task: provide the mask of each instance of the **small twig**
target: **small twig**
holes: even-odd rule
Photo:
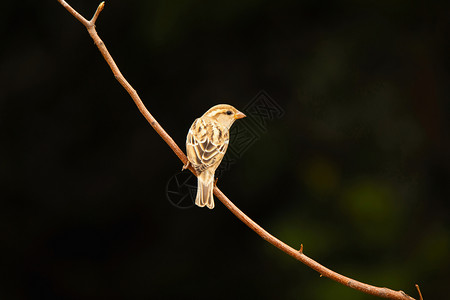
[[[105,5],[105,2],[104,1],[100,3],[94,15],[90,21],[91,24],[95,24],[96,21],[99,15],[103,9]]]
[[[298,251],[284,243],[269,233],[245,214],[226,197],[216,185],[213,192],[219,200],[239,219],[259,235],[265,240],[309,267],[319,272],[321,277],[324,276],[329,278],[342,284],[365,293],[384,298],[403,300],[416,300],[401,291],[396,291],[386,288],[378,287],[363,283],[337,273],[325,267],[303,254],[303,244]],[[174,152],[184,165],[187,165],[188,160],[184,153],[167,133],[150,113],[144,105],[137,93],[124,77],[121,73],[107,49],[95,30],[95,23],[104,6],[104,2],[100,3],[92,19],[88,21],[63,0],[58,0],[70,13],[86,27],[91,37],[111,69],[115,77],[129,94],[142,114],[150,124]],[[195,171],[192,166],[188,166],[189,170],[195,175]],[[419,289],[420,299],[422,299]]]
[[[418,292],[419,296],[419,300],[423,300],[422,294],[420,288],[418,284],[415,284],[415,286]]]
[[[68,4],[65,1],[61,0],[63,1],[58,0],[61,5],[65,8],[78,20],[86,27],[88,27],[90,24],[91,23],[82,16]]]

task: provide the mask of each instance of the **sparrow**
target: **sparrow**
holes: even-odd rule
[[[209,210],[214,208],[213,190],[214,186],[214,175],[217,168],[220,164],[226,152],[229,142],[229,129],[236,120],[247,116],[229,104],[219,104],[211,108],[199,118],[194,121],[187,135],[186,144],[188,163],[182,168],[185,169],[191,164],[197,173],[198,185],[195,204],[200,207],[208,206]]]

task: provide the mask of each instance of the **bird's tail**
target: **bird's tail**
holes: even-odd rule
[[[213,209],[214,207],[213,189],[214,173],[212,174],[206,170],[205,171],[201,173],[198,177],[198,184],[197,193],[196,197],[195,204],[200,207],[204,207],[206,205],[209,209]]]

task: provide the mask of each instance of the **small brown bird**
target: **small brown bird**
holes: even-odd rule
[[[198,186],[195,204],[200,207],[206,206],[210,209],[214,208],[213,190],[214,184],[214,175],[215,171],[220,164],[224,156],[228,146],[229,140],[229,130],[235,120],[246,117],[247,116],[233,107],[233,106],[225,104],[219,104],[211,108],[201,117],[196,119],[189,130],[186,141],[188,164],[182,168],[186,169],[189,163],[193,166],[198,176]]]

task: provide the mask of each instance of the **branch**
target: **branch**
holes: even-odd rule
[[[297,250],[289,246],[269,233],[245,214],[227,198],[219,188],[215,185],[214,190],[215,196],[240,220],[264,239],[268,242],[299,261],[318,272],[321,276],[327,277],[337,282],[359,291],[379,297],[384,298],[403,300],[416,300],[402,291],[395,291],[391,289],[382,287],[378,287],[363,283],[337,273],[323,266],[307,256],[303,252],[303,245]],[[115,77],[132,98],[141,113],[155,130],[168,145],[182,162],[183,164],[187,164],[187,158],[184,153],[150,113],[145,106],[137,93],[124,77],[121,73],[105,45],[97,33],[95,27],[95,23],[100,13],[104,7],[104,2],[100,3],[92,19],[88,21],[63,0],[57,0],[62,5],[78,20],[85,26],[88,32],[111,69]],[[191,165],[189,169],[194,175],[196,174]]]

